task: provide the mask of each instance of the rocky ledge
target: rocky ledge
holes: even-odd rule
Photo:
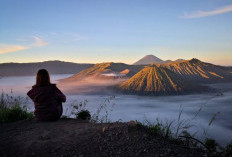
[[[99,157],[134,156],[142,157],[145,156],[167,156],[171,157],[186,156],[190,157],[193,156],[207,156],[205,152],[198,148],[191,148],[175,141],[149,133],[148,131],[131,122],[127,123],[111,123],[99,124],[91,123],[74,119],[60,119],[59,121],[53,122],[37,122],[34,120],[25,120],[12,123],[0,124],[0,157],[16,156],[51,157]]]

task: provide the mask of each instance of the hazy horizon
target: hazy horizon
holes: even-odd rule
[[[50,62],[55,61],[66,62],[80,64],[95,64],[106,63],[110,62],[115,63],[122,63],[130,65],[133,65],[136,61],[132,63],[128,63],[122,62],[118,61],[120,62],[109,61],[103,62],[97,62],[95,63],[91,62],[93,63],[87,62],[76,62],[72,61],[56,60],[45,60],[43,61],[36,61],[20,62],[0,62],[0,64],[11,63],[21,63],[19,64],[24,63],[35,63]],[[226,66],[231,67],[232,65],[232,64],[225,65],[221,64],[216,64],[214,65]],[[186,60],[190,60],[194,58],[189,58],[191,59],[185,59]],[[206,61],[202,60],[200,61],[204,62]],[[184,58],[177,58],[179,59],[183,59]],[[174,61],[176,60],[171,60]],[[166,61],[165,59],[164,61]],[[208,63],[210,63],[209,61]]]
[[[188,59],[197,58],[203,61],[219,65],[231,66],[232,56],[232,0],[226,0],[186,1],[182,0],[176,1],[155,1],[149,0],[145,2],[137,0],[133,1],[113,1],[109,0],[95,1],[58,1],[52,0],[48,1],[6,0],[0,0],[0,63],[13,62],[38,62],[50,60],[57,60],[80,63],[121,62],[131,64],[148,54],[152,54],[164,60],[175,60],[179,58]]]

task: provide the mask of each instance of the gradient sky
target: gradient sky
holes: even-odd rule
[[[181,58],[185,59],[198,58],[204,61],[224,65],[232,65],[232,0],[130,0],[30,0],[0,0],[0,63],[9,62],[30,62],[52,60],[58,60],[82,63],[94,63],[111,61],[131,64],[146,55],[152,54],[164,60]]]

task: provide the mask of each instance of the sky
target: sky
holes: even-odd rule
[[[173,60],[180,58],[186,59],[197,58],[203,61],[221,65],[232,65],[232,0],[146,0],[0,0],[0,63],[13,62],[38,62],[50,60],[57,60],[81,63],[120,62],[131,64],[146,55],[152,54],[164,60],[170,59]]]

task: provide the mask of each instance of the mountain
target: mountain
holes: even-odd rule
[[[43,68],[47,69],[50,74],[74,74],[79,72],[92,66],[94,65],[92,64],[81,64],[69,62],[57,61],[47,61],[43,62],[27,63],[4,63],[0,64],[0,76],[23,76],[36,75],[36,74],[38,70]]]
[[[186,61],[183,59],[177,59],[173,62]]]
[[[76,94],[104,94],[102,93],[108,94],[112,92],[116,92],[114,88],[111,88],[120,84],[129,78],[143,68],[143,66],[133,65],[129,65],[122,63],[115,63],[109,62],[107,63],[99,63],[72,76],[64,79],[59,80],[58,85],[65,93]]]
[[[133,65],[145,65],[157,63],[161,63],[164,61],[159,58],[153,55],[148,55],[146,56],[145,56],[141,59],[134,63]]]
[[[96,64],[93,66],[78,73],[68,78],[59,81],[64,82],[73,82],[84,79],[88,78],[101,79],[113,79],[122,78],[126,78],[130,77],[135,74],[144,67],[142,66],[134,65],[130,65],[122,63],[118,63],[109,62],[105,63],[102,63]]]
[[[168,63],[173,61],[171,60],[166,60],[161,63]]]
[[[126,93],[132,94],[151,95],[168,95],[186,93],[200,91],[204,90],[204,87],[195,84],[187,81],[181,77],[180,77],[175,73],[168,69],[163,67],[159,67],[156,65],[152,65],[146,67],[140,71],[135,75],[128,80],[122,83],[119,87],[120,89]]]
[[[183,77],[183,78],[188,80],[190,81],[194,81],[200,83],[210,83],[228,81],[232,81],[232,74],[225,70],[225,67],[215,65],[208,63],[203,62],[197,59],[193,58],[194,59],[183,61],[171,62],[166,64],[162,64],[158,66],[166,68],[172,71],[178,75]]]
[[[223,66],[222,68],[224,69],[222,70],[229,71],[227,72],[232,73],[232,67],[230,66]]]
[[[209,89],[207,87],[199,85],[199,83],[203,83],[222,82],[227,81],[232,79],[232,75],[229,71],[223,69],[229,69],[224,67],[215,65],[208,63],[202,62],[197,59],[192,59],[190,60],[183,60],[172,62],[160,64],[153,64],[148,66],[140,65],[130,65],[122,63],[115,63],[111,62],[103,63],[96,64],[89,68],[81,71],[68,78],[63,79],[59,81],[59,85],[61,86],[68,91],[79,93],[95,93],[104,92],[109,93],[109,88],[113,90],[115,86],[126,93],[134,94],[149,95],[165,95],[182,94],[196,92],[201,92]]]
[[[132,94],[151,95],[165,95],[180,94],[196,92],[208,91],[209,89],[208,87],[199,85],[199,83],[212,83],[232,81],[232,75],[230,67],[225,67],[203,62],[194,58],[190,60],[179,60],[161,64],[154,64],[146,67],[133,76],[128,80],[119,85],[119,88],[126,93]]]
[[[148,55],[146,56],[145,56],[141,59],[134,63],[133,65],[144,65],[155,64],[159,63],[157,64],[163,64],[175,62],[184,61],[184,59],[178,59],[174,61],[170,60],[165,60],[165,61],[153,55]]]
[[[183,59],[177,59],[174,61],[170,60],[166,60],[160,63],[161,64],[173,63],[173,62],[186,61]]]

